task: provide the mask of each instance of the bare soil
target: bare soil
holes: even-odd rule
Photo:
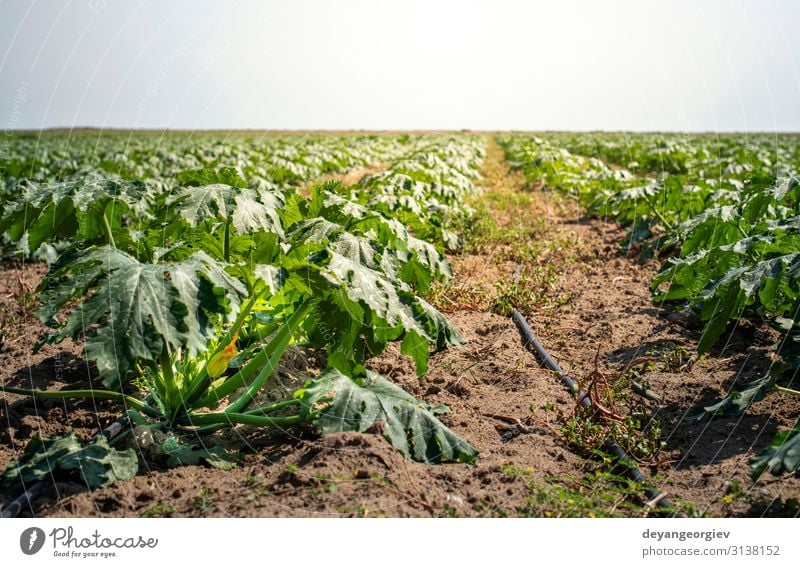
[[[772,362],[769,331],[743,323],[733,328],[724,346],[697,361],[692,359],[698,335],[691,317],[654,305],[647,286],[659,264],[643,262],[617,245],[624,235],[614,224],[586,218],[574,203],[546,190],[529,188],[500,161],[499,151],[492,143],[486,166],[485,192],[499,198],[515,192],[528,192],[526,210],[514,214],[499,206],[491,209],[500,227],[519,226],[543,247],[522,263],[509,251],[513,244],[493,244],[453,258],[455,281],[435,299],[469,341],[465,345],[432,355],[428,375],[417,379],[412,363],[392,347],[370,365],[425,401],[450,406],[442,421],[481,451],[477,464],[424,465],[403,459],[380,435],[339,434],[321,438],[307,428],[275,431],[244,427],[205,440],[237,452],[239,466],[228,472],[197,466],[169,469],[142,458],[136,479],[89,493],[79,482],[55,484],[26,515],[79,517],[94,516],[549,516],[590,514],[590,504],[573,511],[558,499],[562,489],[600,503],[601,513],[635,515],[651,514],[650,508],[626,508],[621,502],[635,495],[581,480],[604,466],[564,432],[576,419],[576,403],[553,374],[542,368],[523,346],[511,319],[489,311],[498,294],[498,282],[518,271],[525,276],[547,265],[559,266],[553,282],[542,287],[547,292],[527,304],[525,314],[544,346],[584,388],[595,379],[619,386],[623,367],[644,356],[652,360],[635,366],[636,375],[662,398],[658,403],[617,398],[612,409],[622,415],[639,406],[659,418],[665,447],[641,459],[642,470],[688,513],[719,515],[798,514],[790,500],[800,498],[799,477],[765,478],[751,486],[746,461],[769,443],[776,431],[790,426],[800,404],[775,392],[742,417],[686,426],[680,420],[695,406],[712,402],[732,386],[759,377]],[[94,377],[77,344],[47,345],[32,355],[34,342],[45,329],[33,316],[30,290],[45,274],[42,264],[5,264],[0,272],[0,322],[4,336],[0,356],[0,382],[20,387],[53,388],[87,386]],[[73,430],[87,440],[119,414],[111,402],[34,402],[4,393],[0,401],[0,470],[11,464],[34,433],[52,437]],[[609,490],[620,499],[604,500]]]
[[[356,184],[362,180],[365,176],[382,172],[389,167],[390,163],[385,163],[374,164],[363,168],[355,169],[345,173],[339,173],[326,175],[309,183],[303,188],[303,192],[309,191],[312,186],[329,181],[341,181],[342,185],[346,186],[351,186]]]

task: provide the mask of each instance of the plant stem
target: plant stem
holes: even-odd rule
[[[673,226],[666,219],[656,206],[645,196],[644,199],[648,205],[651,209],[665,226],[668,230],[672,230]]]
[[[106,214],[113,201],[106,206],[106,207],[103,211],[101,218],[101,223],[107,242],[112,248],[116,248],[115,242],[113,236],[111,227]]]
[[[171,358],[167,345],[165,344],[160,356],[160,364],[163,375],[163,380],[164,392],[161,393],[163,402],[166,408],[167,415],[171,418],[175,416],[182,408],[182,398],[179,394],[179,388],[175,381],[175,375]]]
[[[249,425],[282,427],[300,424],[306,421],[299,415],[294,415],[282,417],[273,417],[261,416],[243,413],[224,413],[194,414],[190,414],[178,419],[178,423],[189,426],[208,425],[221,425],[244,424]]]
[[[254,331],[250,332],[245,336],[240,337],[247,342],[254,342],[258,340],[263,340],[271,335],[280,327],[281,321],[277,320],[274,320],[260,326]]]
[[[301,401],[292,399],[293,400],[289,400],[258,408],[245,412],[244,415],[248,415],[255,416],[274,412],[289,407],[299,405]],[[199,435],[203,435],[212,433],[224,428],[231,423],[227,421],[223,423],[218,423],[211,425],[207,425],[189,430],[193,433]],[[185,428],[179,425],[179,428],[183,429]]]
[[[252,385],[257,384],[256,390],[260,388],[275,366],[288,345],[294,331],[292,327],[295,323],[299,324],[305,316],[311,304],[306,303],[296,310],[277,332],[270,342],[261,349],[247,364],[231,377],[206,393],[205,388],[199,392],[205,393],[204,397],[192,405],[192,407],[209,407],[218,403],[226,396],[241,387],[248,387],[247,393],[251,392]],[[247,384],[256,373],[260,368],[260,372],[252,384]],[[239,411],[246,406],[237,406],[232,411]],[[247,404],[256,393],[251,393]],[[262,379],[259,383],[259,377],[266,372]]]
[[[351,228],[361,223],[377,218],[381,218],[381,215],[368,215],[363,218],[351,220],[348,224],[344,227],[346,231],[350,231]]]
[[[228,424],[215,424],[213,425],[208,425],[200,427],[192,427],[179,425],[175,426],[176,429],[185,432],[191,433],[198,436],[210,434],[225,428]]]
[[[774,388],[777,391],[785,393],[791,395],[796,396],[800,396],[800,391],[775,385]]]
[[[260,364],[265,364],[256,377],[247,387],[245,392],[225,409],[225,413],[237,413],[246,408],[252,401],[274,369],[288,346],[296,329],[305,318],[311,307],[311,303],[307,302],[299,306],[266,347],[250,362],[257,361],[255,368]],[[222,384],[220,390],[226,389],[227,382]],[[249,362],[243,371],[250,366]]]
[[[275,412],[285,408],[300,405],[300,400],[294,399],[284,401],[275,403],[270,405],[257,408],[244,412],[245,414],[250,415],[262,415]]]
[[[225,227],[224,238],[224,247],[223,254],[225,262],[230,262],[230,230],[231,218],[229,217],[226,221]]]
[[[108,390],[96,390],[92,389],[52,391],[23,389],[4,386],[0,386],[0,391],[13,394],[28,396],[36,398],[47,399],[84,398],[97,398],[114,400],[125,404],[130,407],[155,418],[160,418],[161,414],[156,409],[133,397],[121,393]]]
[[[749,236],[748,234],[737,222],[736,226],[742,237],[746,239],[750,237]]]

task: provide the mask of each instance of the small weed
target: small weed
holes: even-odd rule
[[[606,440],[611,439],[620,445],[632,458],[641,463],[651,464],[659,459],[662,450],[667,446],[662,439],[663,431],[668,424],[663,423],[661,418],[651,416],[649,410],[644,404],[631,400],[632,405],[627,413],[617,418],[598,420],[597,410],[593,408],[586,409],[581,406],[566,420],[561,430],[565,442],[578,451],[587,455],[601,449]]]
[[[673,349],[666,352],[662,356],[662,362],[666,371],[671,372],[682,372],[690,370],[692,365],[693,359],[692,354],[686,349],[679,345],[675,345]]]
[[[639,517],[652,515],[656,512],[644,500],[644,486],[619,474],[598,469],[584,473],[582,476],[546,477],[542,480],[534,480],[531,468],[522,469],[513,465],[505,465],[501,470],[507,477],[524,481],[529,492],[522,500],[522,505],[517,507],[516,512],[521,517]],[[692,504],[681,502],[675,504],[678,510],[692,517],[698,517],[703,514],[695,510]],[[608,463],[600,465],[606,467]]]
[[[474,510],[479,517],[498,518],[504,518],[508,517],[508,513],[500,506],[485,499],[480,499],[474,506]]]
[[[461,517],[457,510],[449,505],[445,505],[442,510],[438,513],[438,517],[447,518],[457,518]]]
[[[209,487],[203,486],[200,490],[198,494],[194,499],[194,506],[202,512],[204,513],[208,513],[214,508],[213,495],[213,491]]]
[[[722,499],[723,504],[729,505],[740,500],[746,499],[747,494],[742,485],[741,481],[734,479],[729,484],[727,487],[726,492]]]
[[[454,361],[450,360],[446,360],[441,363],[441,367],[451,375],[455,375],[458,373],[456,365]]]
[[[387,477],[378,473],[371,472],[369,475],[370,480],[377,484],[381,486],[388,487],[393,487],[394,485],[391,480]]]
[[[139,517],[148,518],[165,518],[172,517],[175,512],[174,508],[171,504],[160,501],[155,504],[141,513]]]
[[[726,491],[721,500],[725,514],[730,516],[761,517],[800,517],[800,501],[796,498],[781,498],[769,499],[756,494],[752,489],[747,489],[739,479],[733,479],[728,485]]]
[[[641,516],[645,513],[641,500],[641,487],[625,478],[606,472],[596,471],[587,473],[580,477],[568,477],[564,478],[548,477],[538,482],[531,479],[531,469],[522,469],[512,466],[506,466],[501,470],[508,476],[525,480],[529,492],[516,511],[519,516],[528,517],[608,517]]]
[[[32,314],[38,304],[35,293],[32,291],[27,290],[17,295],[17,302],[22,313],[28,316]]]
[[[533,468],[531,467],[521,468],[515,465],[501,465],[501,471],[504,475],[517,478],[530,478],[533,474]]]
[[[433,284],[426,294],[425,299],[432,305],[439,310],[446,313],[465,309],[472,310],[483,310],[488,302],[488,291],[485,285],[478,282],[452,279],[448,282]]]
[[[249,492],[248,499],[252,501],[260,499],[266,496],[271,496],[272,492],[261,480],[253,476],[248,476],[244,483],[245,487]]]
[[[487,250],[487,245],[493,240],[492,235],[498,230],[496,221],[489,210],[483,204],[474,206],[474,213],[472,217],[463,217],[456,219],[451,228],[459,237],[459,246],[455,252],[459,254],[484,254]]]
[[[565,422],[561,429],[561,432],[564,440],[569,446],[578,450],[584,454],[590,454],[594,450],[602,446],[606,438],[606,428],[600,424],[596,423],[586,415],[576,413]]]
[[[538,266],[531,266],[522,270],[518,277],[504,277],[495,283],[496,295],[492,302],[491,311],[504,316],[510,315],[514,308],[524,312],[530,312],[536,309],[558,306],[562,306],[570,300],[570,296],[565,294],[557,295],[552,295],[555,289],[561,274],[560,269],[554,263]]]

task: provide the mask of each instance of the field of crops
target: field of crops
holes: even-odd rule
[[[800,515],[800,386],[800,136],[732,135],[521,133],[186,133],[52,132],[6,135],[0,158],[0,252],[0,326],[0,510],[34,516],[541,516]],[[526,322],[563,372],[552,372],[522,340],[511,316]],[[568,390],[559,379],[567,375],[577,384]]]

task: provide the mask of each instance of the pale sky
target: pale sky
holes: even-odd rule
[[[72,2],[0,0],[0,129],[85,126],[116,128],[414,129],[621,130],[800,131],[800,1],[549,1],[545,2],[477,1],[240,1],[222,2],[77,0]]]

